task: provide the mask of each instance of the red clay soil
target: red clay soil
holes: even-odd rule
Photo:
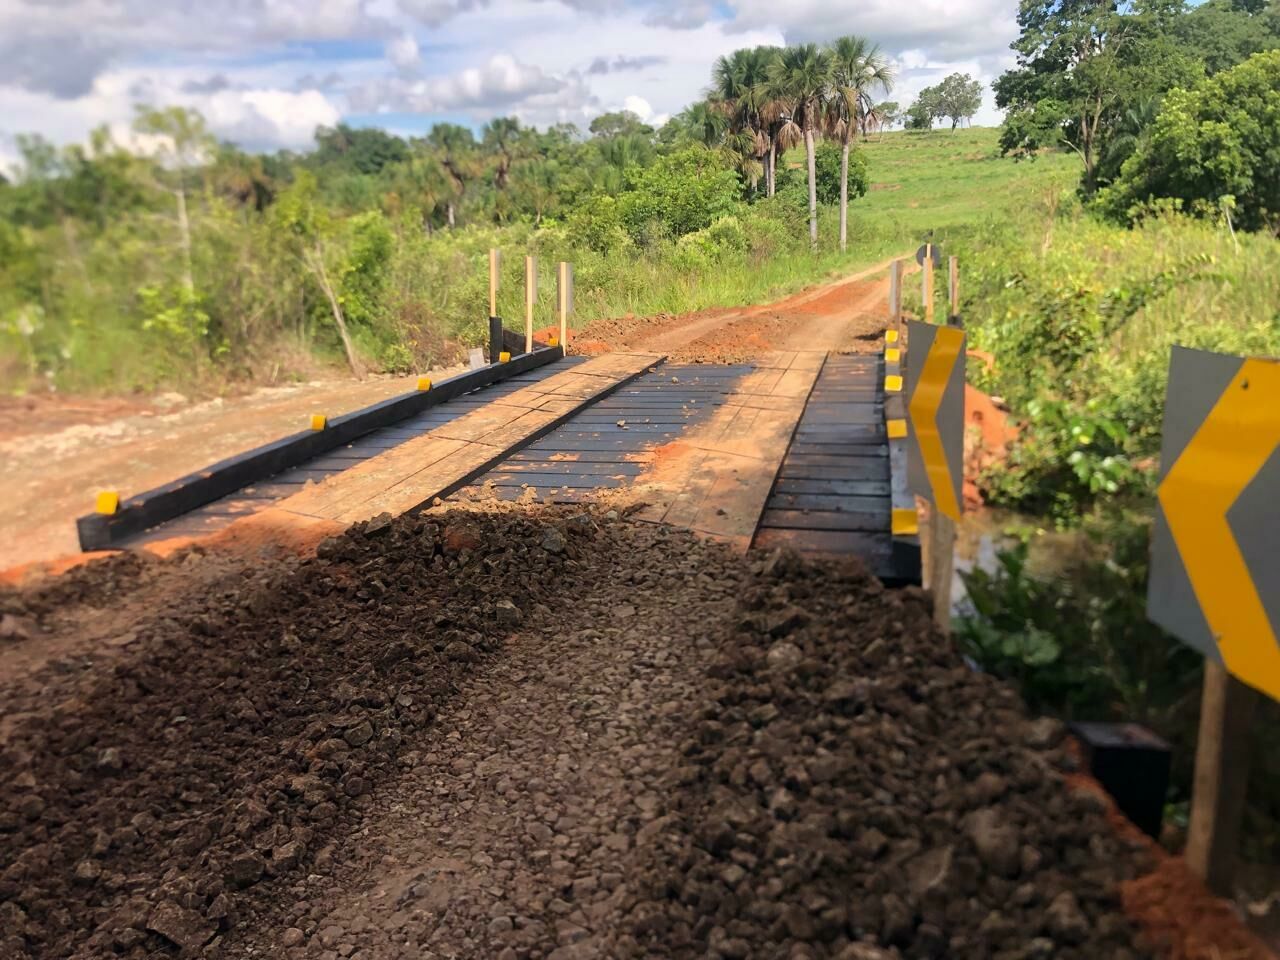
[[[967,383],[965,389],[965,418],[966,422],[965,441],[964,494],[966,508],[977,509],[984,504],[977,482],[983,472],[1006,458],[1010,444],[1017,439],[1018,430],[1010,421],[1007,413],[996,406],[988,395]]]
[[[1191,872],[1181,857],[1171,855],[1129,821],[1098,782],[1083,772],[1063,777],[1068,789],[1084,789],[1094,794],[1105,807],[1105,815],[1115,832],[1127,842],[1142,845],[1154,866],[1149,872],[1121,883],[1120,892],[1123,911],[1140,928],[1143,944],[1163,960],[1276,960],[1276,955],[1250,931],[1229,902],[1212,894]],[[1068,742],[1070,751],[1079,762],[1083,755],[1078,743],[1073,740]]]

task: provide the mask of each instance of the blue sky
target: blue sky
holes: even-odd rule
[[[830,39],[844,32],[861,33],[880,42],[897,64],[900,80],[890,97],[906,105],[919,89],[954,71],[967,72],[988,85],[1012,60],[1007,46],[1016,34],[1015,0],[919,0],[907,18],[894,0],[452,0],[0,0],[0,164],[13,161],[13,135],[35,131],[59,143],[79,140],[101,123],[127,141],[134,103],[179,104],[201,110],[217,134],[250,149],[307,148],[315,127],[342,121],[418,134],[440,119],[475,125],[502,114],[539,126],[568,121],[584,126],[606,110],[631,109],[656,125],[702,94],[715,58],[740,46]],[[977,123],[998,120],[989,96]]]

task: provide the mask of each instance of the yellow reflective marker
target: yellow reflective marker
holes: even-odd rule
[[[422,391],[429,391],[432,387],[432,382],[430,378],[425,376],[420,376],[417,380],[417,390]]]
[[[897,343],[899,339],[898,331],[894,330],[887,330],[885,333],[885,339],[886,343]]]
[[[98,514],[109,515],[115,514],[119,508],[119,495],[117,491],[111,490],[105,490],[97,493],[95,505],[95,509]]]
[[[917,511],[913,508],[894,508],[892,512],[891,525],[891,533],[896,536],[918,535],[919,531],[919,523]]]
[[[887,432],[889,439],[901,439],[908,436],[908,427],[906,419],[889,419],[887,422]]]
[[[885,391],[888,393],[894,393],[901,392],[903,387],[903,378],[899,375],[889,375],[885,377]]]
[[[326,415],[319,413],[311,414],[310,421],[310,428],[314,431],[321,431],[327,428],[327,419]]]
[[[960,509],[937,419],[952,372],[961,354],[964,341],[964,332],[954,327],[937,327],[932,344],[922,367],[919,380],[909,401],[909,411],[935,504],[941,513],[958,522],[960,518]]]
[[[884,358],[886,363],[896,363],[900,362],[900,348],[887,348],[884,352]]]
[[[549,347],[553,348],[559,345],[559,338],[556,336],[549,336],[547,342]]]
[[[1280,648],[1253,575],[1228,520],[1229,510],[1280,446],[1280,362],[1246,359],[1159,486],[1157,495],[1203,615],[1229,673],[1276,698],[1280,698]]]
[[[509,362],[511,358],[510,352],[506,351],[502,351],[499,355],[499,362],[504,363]]]

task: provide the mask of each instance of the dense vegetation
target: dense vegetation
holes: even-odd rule
[[[1045,148],[1062,145],[1078,158],[1076,190],[1045,191],[1011,219],[977,221],[943,239],[964,263],[964,308],[974,344],[996,359],[973,377],[1008,403],[1021,432],[1006,462],[989,471],[982,484],[989,501],[1019,511],[1019,545],[1001,554],[999,567],[966,576],[974,615],[959,621],[960,640],[983,666],[1017,681],[1036,708],[1079,718],[1108,717],[1145,722],[1172,741],[1175,756],[1174,819],[1186,813],[1198,706],[1201,659],[1145,620],[1148,545],[1170,345],[1175,343],[1240,354],[1280,356],[1280,197],[1280,22],[1274,4],[1212,0],[1194,8],[1023,0],[1017,66],[996,83],[997,100],[1007,111],[1000,151],[1042,162]],[[1280,727],[1280,709],[1267,702],[1252,743],[1254,768],[1247,853],[1273,861],[1280,848],[1280,763],[1263,747]]]
[[[406,140],[376,129],[320,129],[314,151],[254,156],[213,140],[200,117],[182,109],[140,108],[136,125],[140,141],[162,149],[132,150],[99,130],[87,144],[56,149],[38,136],[19,137],[22,164],[11,182],[0,181],[0,374],[11,389],[143,389],[179,382],[189,389],[217,390],[229,380],[273,380],[307,372],[318,361],[343,359],[357,375],[370,367],[394,371],[430,365],[479,340],[485,327],[484,251],[491,245],[575,261],[579,311],[590,315],[684,310],[775,295],[906,242],[905,230],[870,232],[848,222],[848,204],[867,192],[866,167],[854,144],[881,122],[871,95],[893,83],[884,57],[866,40],[846,36],[829,45],[741,50],[716,63],[706,97],[657,131],[627,112],[599,115],[585,134],[568,125],[537,131],[497,117],[479,130],[439,123],[423,138]],[[777,160],[800,144],[808,161],[799,173]],[[502,310],[515,316],[520,292],[507,282]],[[514,255],[507,260],[513,282],[521,267]]]

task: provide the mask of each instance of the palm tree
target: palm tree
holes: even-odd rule
[[[469,128],[450,123],[444,123],[433,126],[426,139],[428,144],[435,148],[441,164],[448,173],[455,186],[456,202],[460,204],[464,198],[467,185],[477,174],[476,147],[474,136]],[[451,197],[447,202],[446,213],[447,222],[450,228],[456,226],[455,199]]]
[[[887,93],[892,87],[894,76],[887,59],[877,46],[865,38],[851,35],[838,38],[829,49],[832,62],[831,81],[831,97],[827,103],[826,128],[841,140],[840,226],[840,248],[846,250],[847,236],[848,185],[848,165],[851,142],[860,130],[865,137],[870,124],[876,122],[875,107],[870,95],[872,88],[881,88]]]
[[[772,162],[776,154],[765,114],[768,104],[768,73],[770,64],[776,55],[776,48],[759,47],[739,50],[718,59],[713,67],[711,88],[708,92],[708,104],[723,116],[726,139],[734,138],[733,153],[744,157],[743,165],[756,172],[750,179],[753,189],[762,169],[768,184],[772,185]]]
[[[511,117],[497,117],[487,122],[482,132],[482,145],[495,156],[494,186],[500,191],[506,188],[513,163],[522,158],[528,152],[528,131],[521,128],[517,118]]]
[[[807,155],[810,232],[811,245],[817,246],[817,218],[815,138],[829,91],[831,76],[831,56],[827,51],[811,43],[785,48],[769,66],[770,87],[777,93],[777,99],[789,108],[789,113],[779,131],[780,137],[795,141],[797,133],[803,136]]]

